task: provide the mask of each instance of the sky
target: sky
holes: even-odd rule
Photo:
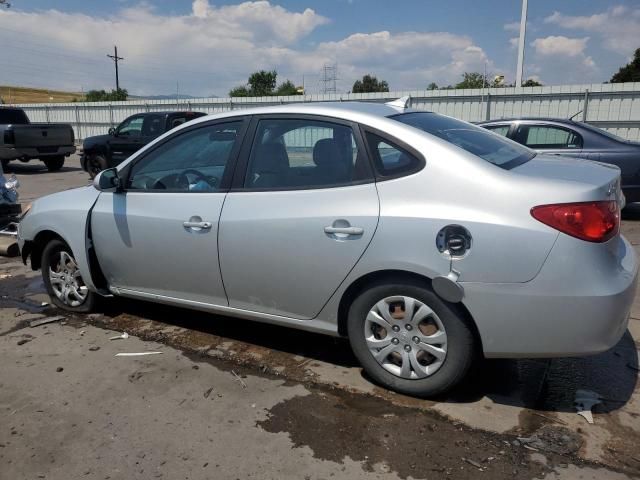
[[[487,69],[489,75],[504,75],[509,83],[515,79],[521,2],[517,0],[394,0],[267,0],[238,2],[215,0],[11,0],[11,8],[0,8],[0,84],[80,91],[115,88],[114,64],[106,55],[118,46],[121,86],[134,95],[187,94],[198,96],[225,96],[232,87],[245,84],[251,72],[262,69],[277,71],[279,82],[288,79],[312,93],[322,92],[321,70],[323,65],[337,64],[337,92],[349,92],[355,80],[369,73],[387,81],[393,91],[425,89],[432,81],[442,86],[460,82],[462,73]],[[640,47],[640,0],[529,0],[529,9],[524,78],[533,78],[547,85],[603,82],[630,60],[635,49]]]

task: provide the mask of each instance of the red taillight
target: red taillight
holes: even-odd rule
[[[585,202],[536,206],[531,209],[531,215],[539,221],[564,233],[589,242],[605,242],[613,237],[618,233],[620,221],[620,212],[616,201],[598,201],[594,202]]]

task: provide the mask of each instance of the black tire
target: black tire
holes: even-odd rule
[[[54,156],[56,157],[51,157],[43,159],[44,164],[50,172],[59,171],[63,167],[65,160],[65,156]]]
[[[348,314],[348,335],[352,350],[366,372],[373,380],[389,389],[408,395],[424,398],[439,395],[451,389],[464,378],[477,358],[478,347],[473,328],[458,307],[439,298],[426,284],[400,279],[396,281],[378,282],[371,285],[357,296],[350,306]],[[441,366],[432,374],[424,378],[409,379],[395,375],[381,366],[368,348],[365,338],[365,322],[367,315],[378,301],[394,296],[409,296],[423,303],[432,309],[443,324],[447,337],[447,353]]]
[[[54,291],[49,274],[49,270],[53,264],[55,271],[63,251],[75,261],[73,253],[68,245],[60,239],[53,239],[45,247],[42,254],[41,267],[44,284],[53,304],[59,308],[71,312],[75,312],[84,313],[93,311],[95,307],[97,299],[97,294],[89,290],[84,301],[80,305],[74,306],[68,304],[60,300]],[[84,284],[80,276],[79,281]]]
[[[11,160],[3,160],[5,159],[1,160],[2,170],[6,173],[8,165],[9,165],[10,161]]]
[[[108,168],[108,163],[106,159],[103,155],[99,154],[94,154],[88,156],[86,160],[86,170],[89,174],[91,178],[95,178],[96,175],[101,171]]]

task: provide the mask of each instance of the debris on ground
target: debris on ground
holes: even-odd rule
[[[591,409],[596,405],[602,403],[600,395],[595,392],[588,390],[577,390],[574,402],[574,405],[578,414],[585,418],[589,424],[593,424],[594,421]]]
[[[213,387],[210,387],[209,389],[205,391],[203,395],[205,399],[209,397],[213,390]]]
[[[112,340],[125,339],[129,338],[129,336],[127,332],[124,332],[120,335],[114,336],[109,338],[109,340]]]
[[[17,344],[19,346],[23,345],[31,341],[33,339],[29,338],[25,338],[18,341]]]
[[[482,471],[484,470],[481,464],[470,459],[466,458],[463,457],[462,460],[471,465]]]
[[[514,446],[522,446],[528,450],[555,453],[561,455],[570,455],[576,452],[580,449],[582,442],[580,435],[566,428],[549,425],[545,425],[529,437],[518,437],[513,442]]]
[[[41,307],[45,307],[50,305],[49,304],[48,302],[41,302]]]
[[[231,372],[236,378],[240,383],[242,387],[246,389],[247,387],[246,383],[245,383],[239,375],[233,370],[231,370]]]
[[[33,328],[42,325],[62,320],[66,317],[60,316],[55,316],[51,317],[48,317],[41,319],[31,321],[29,325]]]
[[[86,330],[81,330],[79,333],[80,336],[84,336],[86,332]]]
[[[146,352],[130,352],[118,353],[114,355],[117,356],[128,357],[139,356],[143,356],[150,355],[161,354],[164,352],[158,351],[150,351]]]
[[[89,351],[96,351],[100,350],[100,347],[98,346],[91,346],[90,348],[89,346]]]
[[[56,373],[57,371],[58,373],[63,371],[64,370],[63,367],[57,367],[56,369]]]
[[[3,273],[1,274],[0,275],[0,280],[10,278],[13,276],[9,273]]]

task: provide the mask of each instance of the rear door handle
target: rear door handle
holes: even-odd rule
[[[326,226],[323,231],[328,234],[335,234],[356,235],[363,235],[364,229],[360,227],[340,227]]]
[[[207,229],[205,230],[211,229],[212,225],[212,223],[211,222],[203,221],[198,222],[190,221],[186,221],[182,223],[185,228],[192,228]]]

